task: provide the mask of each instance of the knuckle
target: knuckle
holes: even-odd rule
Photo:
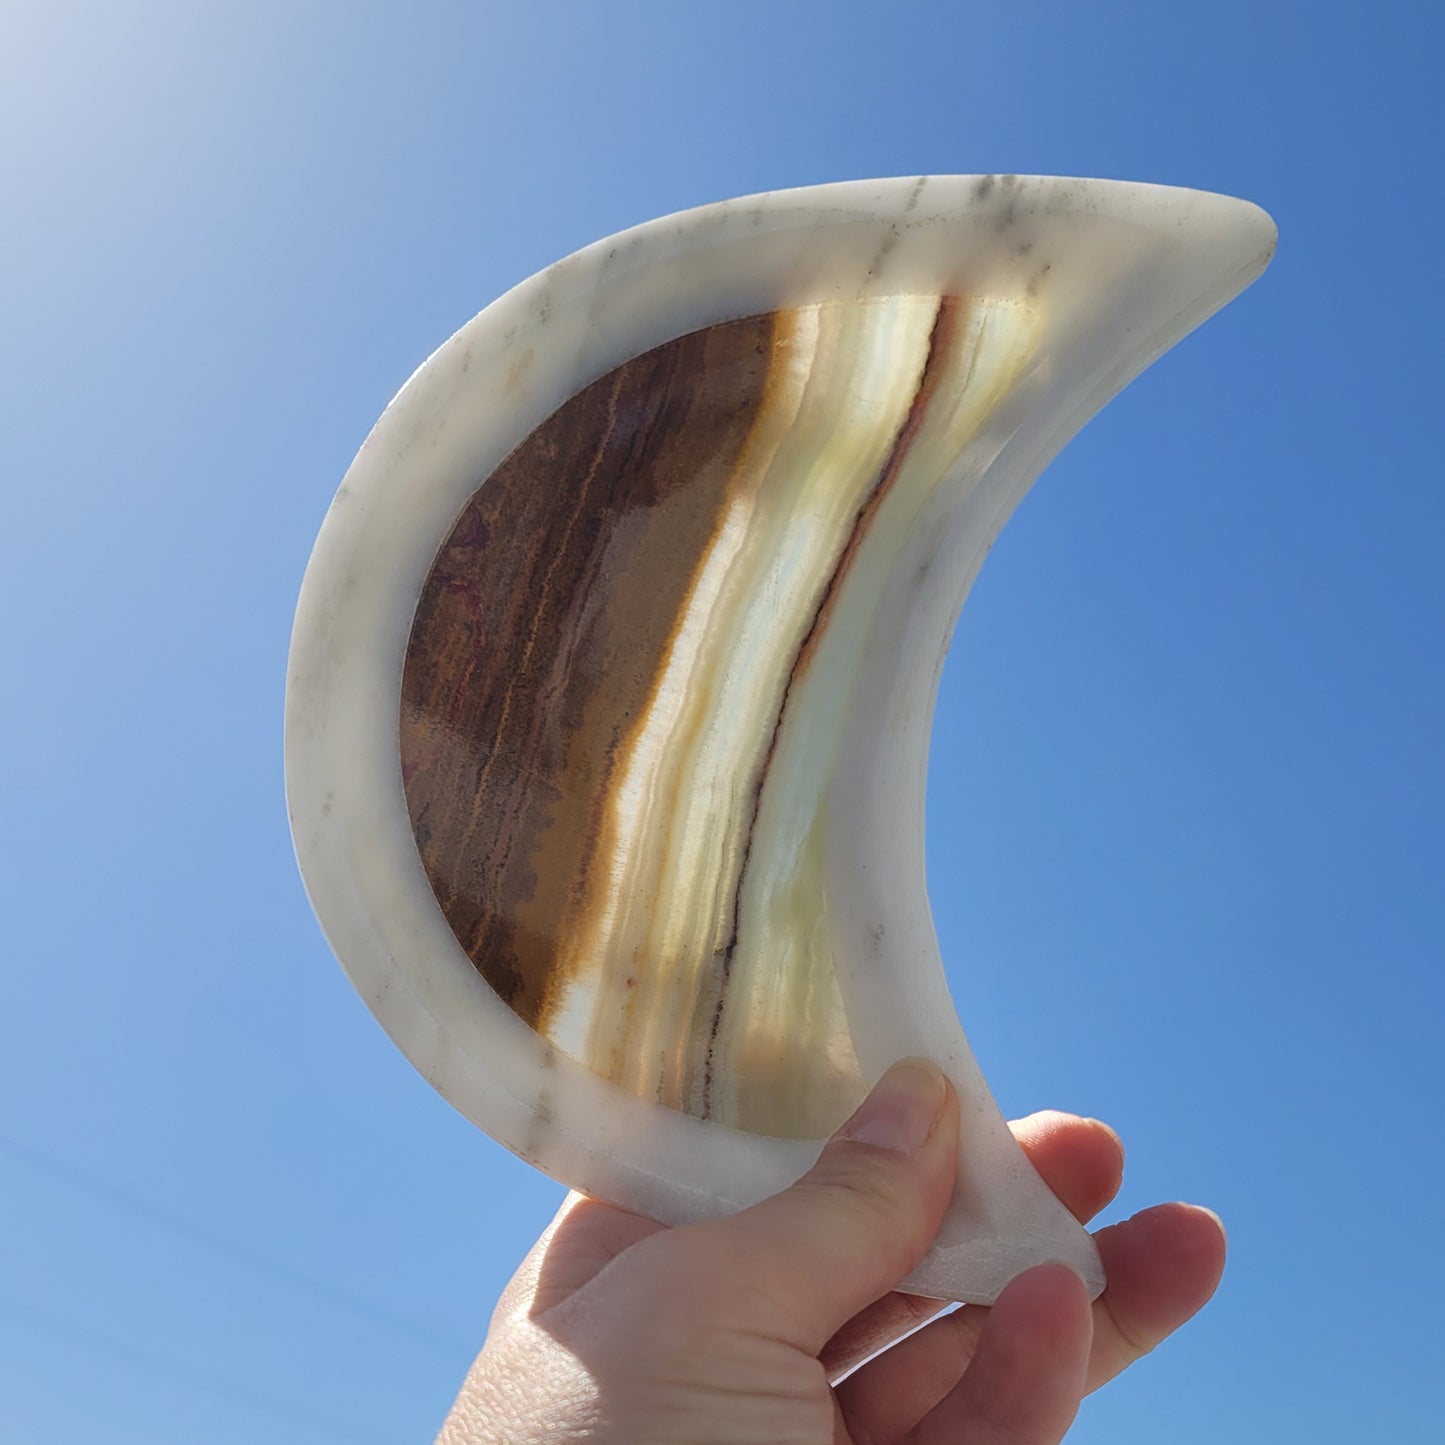
[[[804,1195],[814,1197],[827,1216],[879,1243],[894,1242],[906,1250],[922,1226],[922,1207],[909,1180],[880,1160],[859,1156],[860,1151],[850,1150],[845,1157],[830,1158],[797,1185]]]
[[[1129,1319],[1127,1312],[1118,1310],[1110,1300],[1107,1291],[1100,1298],[1100,1302],[1128,1356],[1132,1360],[1141,1359],[1154,1350],[1159,1341]]]

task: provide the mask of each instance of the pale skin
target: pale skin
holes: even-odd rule
[[[940,1305],[894,1289],[924,1254],[950,1198],[956,1165],[959,1107],[950,1087],[932,1066],[909,1060],[895,1067],[824,1151],[813,1170],[789,1190],[731,1217],[674,1230],[572,1195],[503,1293],[485,1343],[439,1436],[440,1445],[1058,1445],[1070,1427],[1083,1396],[1118,1375],[1190,1318],[1212,1295],[1224,1266],[1225,1240],[1218,1218],[1206,1210],[1176,1202],[1148,1209],[1096,1235],[1110,1282],[1092,1306],[1078,1277],[1063,1265],[1043,1265],[1016,1278],[994,1306],[938,1314]],[[1015,1135],[1061,1200],[1084,1222],[1113,1200],[1122,1178],[1123,1152],[1116,1134],[1099,1122],[1047,1111],[1014,1124]]]

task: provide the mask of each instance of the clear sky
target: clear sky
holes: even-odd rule
[[[366,1445],[430,1440],[506,1277],[562,1192],[475,1131],[412,1072],[352,992],[315,926],[294,866],[281,789],[281,707],[291,610],[313,537],[350,458],[391,394],[434,346],[509,285],[581,245],[662,212],[765,189],[873,175],[1003,171],[1112,176],[1226,190],[1264,204],[1282,230],[1278,259],[1256,286],[1132,386],[1064,452],[1008,526],[967,606],[944,678],[930,785],[930,868],[939,933],[963,1019],[1004,1108],[1068,1107],[1115,1123],[1131,1158],[1116,1216],[1168,1196],[1214,1205],[1231,1228],[1232,1257],[1220,1295],[1195,1325],[1086,1407],[1070,1440],[1101,1445],[1439,1442],[1441,1067],[1445,875],[1445,508],[1441,486],[1440,7],[1425,3],[759,3],[376,3],[0,0],[0,830],[6,944],[0,974],[0,1438],[21,1445]]]

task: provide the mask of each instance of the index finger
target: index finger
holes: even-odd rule
[[[1123,1146],[1116,1133],[1101,1121],[1047,1109],[1010,1123],[1011,1130],[1046,1183],[1082,1224],[1110,1204],[1120,1187],[1124,1160]],[[907,1335],[947,1307],[941,1301],[894,1291],[859,1313],[832,1337],[819,1357],[833,1383],[874,1354]]]

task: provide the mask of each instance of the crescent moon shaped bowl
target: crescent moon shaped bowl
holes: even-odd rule
[[[286,776],[294,839],[309,895],[335,952],[375,1015],[413,1064],[480,1128],[564,1184],[670,1224],[743,1208],[794,1181],[889,1063],[908,1054],[930,1057],[951,1077],[963,1106],[959,1185],[942,1233],[906,1287],[930,1296],[987,1303],[1023,1268],[1053,1258],[1076,1267],[1095,1294],[1105,1282],[1095,1246],[1027,1163],[981,1078],[949,996],[925,894],[923,804],[931,715],[941,665],[964,597],[998,531],[1046,462],[1126,382],[1255,278],[1273,253],[1274,224],[1253,204],[1196,191],[1101,181],[983,175],[834,184],[717,204],[645,224],[582,250],[523,282],[462,328],[404,385],[361,448],[324,522],[299,598],[287,691]]]

